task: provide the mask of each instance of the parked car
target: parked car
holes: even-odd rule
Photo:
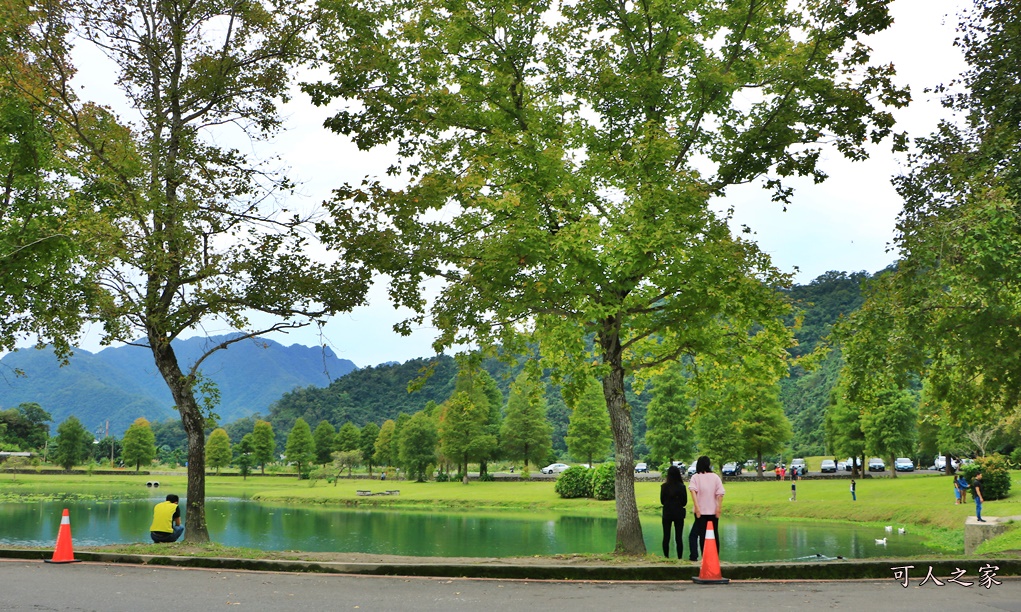
[[[748,459],[744,464],[744,469],[752,470],[756,470],[758,466],[756,459]]]
[[[913,461],[908,458],[897,458],[894,463],[894,467],[895,471],[914,471],[915,467]]]
[[[636,464],[635,469],[635,473],[648,473],[649,469],[647,463],[643,462]]]
[[[670,465],[675,466],[683,473],[687,470],[688,466],[682,461],[672,461]]]
[[[944,471],[946,467],[946,456],[940,455],[935,458],[934,463],[931,469],[940,471]]]
[[[696,472],[696,466],[697,465],[693,464],[687,469],[687,472],[688,476],[694,475]]]
[[[794,458],[791,462],[790,470],[792,474],[801,475],[807,474],[807,467],[804,458]]]
[[[844,471],[853,471],[854,466],[861,468],[861,460],[857,457],[853,458],[847,458],[844,464]]]
[[[570,467],[566,464],[562,463],[553,463],[541,469],[542,474],[558,474],[564,471]]]
[[[871,458],[868,462],[868,469],[870,472],[875,471],[886,471],[885,462],[878,458]]]
[[[821,462],[820,472],[825,473],[835,473],[837,470],[837,464],[832,460],[826,459]]]
[[[734,462],[725,463],[722,469],[722,474],[728,476],[736,476],[742,474],[742,465],[738,463]]]
[[[849,471],[848,465],[849,465],[847,461],[843,460],[842,460],[838,462],[837,463],[837,470],[840,471]]]

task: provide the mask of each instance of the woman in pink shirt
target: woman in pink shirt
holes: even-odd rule
[[[720,477],[711,471],[710,461],[707,456],[702,456],[697,459],[696,466],[696,473],[691,477],[688,488],[692,493],[692,500],[694,508],[695,520],[689,534],[690,561],[697,561],[697,551],[704,551],[706,530],[707,523],[711,521],[716,540],[717,552],[720,548],[720,537],[718,527],[718,522],[722,507],[722,501],[725,491]]]

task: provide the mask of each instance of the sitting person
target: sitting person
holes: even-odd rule
[[[175,494],[168,494],[165,501],[158,504],[154,507],[154,515],[150,533],[152,541],[156,543],[164,543],[175,542],[183,535],[184,528],[181,524],[181,516],[179,506],[179,497]]]

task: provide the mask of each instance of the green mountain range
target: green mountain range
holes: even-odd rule
[[[104,435],[108,424],[110,433],[118,437],[140,416],[154,422],[178,418],[169,390],[155,368],[148,348],[127,345],[103,349],[95,354],[78,348],[67,366],[61,367],[50,349],[24,349],[7,354],[0,361],[0,408],[10,408],[24,402],[35,402],[52,415],[54,426],[73,414],[93,433]],[[203,373],[219,386],[221,402],[217,412],[221,422],[229,422],[266,410],[286,392],[311,385],[324,386],[358,368],[352,361],[338,358],[328,347],[284,346],[270,339],[237,342],[216,352],[203,363]],[[175,340],[174,347],[182,364],[192,363],[208,348],[231,336]]]

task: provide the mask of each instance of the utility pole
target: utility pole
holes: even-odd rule
[[[115,440],[110,440],[109,427],[109,420],[106,420],[106,437],[110,442],[111,449],[110,460],[110,464],[111,470],[115,468],[114,458],[115,444]]]

